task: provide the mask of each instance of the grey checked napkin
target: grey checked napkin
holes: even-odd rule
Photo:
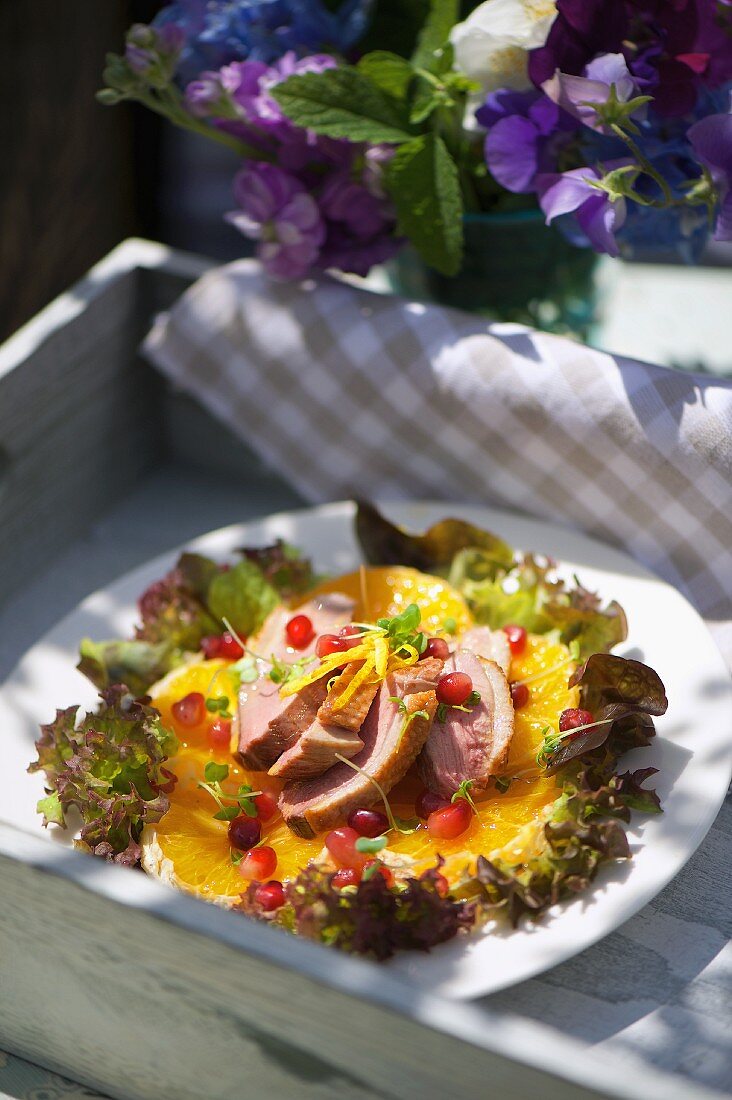
[[[732,383],[616,358],[560,338],[515,326],[493,325],[461,311],[375,294],[326,277],[295,285],[268,281],[255,261],[241,261],[206,273],[153,328],[145,344],[146,354],[167,377],[216,415],[312,503],[360,495],[388,499],[440,499],[501,506],[570,525],[624,549],[682,591],[706,619],[732,665]]]

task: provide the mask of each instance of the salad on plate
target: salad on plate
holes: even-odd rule
[[[403,948],[425,950],[454,937],[540,917],[548,908],[588,889],[603,863],[631,858],[625,828],[633,813],[660,813],[659,797],[646,785],[656,769],[622,770],[622,756],[632,748],[648,746],[667,704],[663,682],[649,666],[611,653],[628,632],[622,607],[560,577],[552,560],[515,550],[501,538],[463,520],[443,519],[418,536],[394,525],[369,504],[358,505],[355,527],[365,564],[346,576],[320,577],[298,549],[284,543],[242,548],[236,561],[223,563],[190,552],[139,597],[139,624],[133,639],[82,642],[79,667],[100,690],[99,707],[88,714],[68,707],[42,728],[31,770],[45,772],[47,793],[37,806],[46,824],[77,831],[76,846],[110,861],[138,867],[179,890],[321,942],[384,960]]]

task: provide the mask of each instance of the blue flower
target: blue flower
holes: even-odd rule
[[[330,11],[324,0],[174,0],[155,17],[154,25],[158,27],[174,22],[184,31],[186,40],[177,75],[181,83],[188,83],[204,70],[214,70],[232,62],[251,58],[270,64],[291,49],[301,55],[315,51],[345,53],[358,41],[368,26],[373,0],[343,0],[335,10]]]

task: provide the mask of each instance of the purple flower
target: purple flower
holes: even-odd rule
[[[719,195],[718,212],[714,235],[716,240],[732,240],[732,113],[711,115],[694,124],[688,132],[688,138],[700,162],[709,170]]]
[[[352,171],[344,170],[330,176],[321,190],[319,199],[321,212],[327,223],[327,238],[322,250],[319,266],[325,268],[332,267],[366,276],[371,266],[388,258],[400,247],[401,242],[393,236],[394,219],[390,205],[378,194],[368,189],[361,180],[354,178]]]
[[[564,215],[573,214],[579,228],[589,244],[597,251],[616,256],[620,253],[614,234],[623,224],[626,216],[626,205],[623,199],[612,202],[607,194],[593,185],[593,181],[602,179],[601,175],[593,168],[583,167],[560,174],[541,174],[536,181],[540,205],[546,216],[547,224]]]
[[[153,84],[162,86],[170,81],[185,41],[184,35],[180,28],[174,25],[168,25],[158,28],[141,24],[135,24],[129,30],[126,37],[125,59],[133,73]]]
[[[592,58],[601,53],[615,53],[621,50],[628,28],[628,17],[622,0],[558,0],[558,14],[551,28],[546,44],[540,48],[532,51],[529,57],[529,77],[538,88],[558,70],[564,73],[579,75]]]
[[[234,193],[240,209],[227,214],[226,218],[247,237],[259,241],[257,254],[268,274],[279,279],[301,278],[317,260],[325,237],[325,227],[316,201],[299,181],[272,164],[255,163],[244,168],[235,178]]]
[[[476,112],[476,118],[480,124],[488,128],[484,149],[486,162],[494,178],[505,188],[516,193],[527,193],[535,190],[535,180],[538,173],[550,172],[555,166],[558,153],[567,136],[577,129],[577,123],[544,95],[533,90],[527,93],[517,92],[499,92],[489,95],[485,105]]]
[[[620,103],[628,103],[637,93],[636,84],[628,69],[625,59],[622,54],[602,54],[586,65],[582,76],[567,74],[557,70],[551,78],[543,83],[542,88],[548,98],[588,127],[602,133],[611,135],[612,131],[596,108],[608,103],[611,97],[611,88],[615,88],[615,96]]]

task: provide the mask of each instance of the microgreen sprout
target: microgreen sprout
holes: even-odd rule
[[[205,702],[206,709],[209,713],[216,714],[225,719],[230,719],[232,715],[229,709],[230,699],[226,696],[208,697]]]
[[[448,710],[453,710],[468,713],[481,701],[481,694],[476,690],[473,689],[463,705],[453,705],[440,702],[437,707],[436,714],[436,720],[443,725],[447,717]]]
[[[558,750],[562,742],[566,740],[573,740],[580,734],[587,730],[609,724],[613,721],[611,717],[571,728],[563,732],[557,731],[552,726],[546,726],[542,731],[542,744],[537,754],[536,760],[540,767],[548,767],[552,757]]]
[[[381,797],[391,829],[405,835],[412,833],[418,828],[419,822],[418,818],[404,819],[400,818],[393,813],[385,792],[377,780],[362,768],[336,751],[335,756],[338,760],[366,778],[374,787]]]
[[[250,817],[257,817],[257,810],[253,799],[263,792],[253,789],[249,784],[243,784],[238,787],[237,794],[233,796],[226,793],[221,785],[229,776],[229,769],[227,765],[209,761],[206,765],[204,771],[205,782],[198,782],[197,786],[210,794],[219,807],[218,812],[213,815],[215,819],[229,821],[243,813]]]
[[[457,790],[453,795],[451,799],[451,804],[463,799],[468,802],[474,814],[478,814],[477,808],[470,792],[470,790],[473,784],[473,780],[463,780]]]
[[[506,776],[494,777],[495,788],[502,794],[507,792],[513,779]]]
[[[274,683],[280,686],[285,684],[290,680],[294,678],[299,678],[303,673],[307,665],[313,662],[316,658],[312,656],[303,657],[293,662],[289,663],[272,654],[270,661],[271,666],[268,676]]]
[[[396,748],[398,750],[409,727],[415,719],[420,718],[429,722],[430,716],[426,710],[409,711],[405,700],[397,696],[389,697],[392,702],[396,703],[399,711],[403,716],[403,722],[397,740]]]
[[[391,651],[398,655],[403,651],[408,654],[411,650],[415,650],[420,656],[425,650],[428,643],[428,637],[418,629],[421,622],[421,611],[417,604],[412,603],[407,606],[405,610],[395,617],[377,619],[377,627],[384,632],[388,640]]]
[[[369,854],[376,854],[384,849],[388,846],[388,840],[386,836],[380,836],[375,838],[363,837],[357,839],[355,843],[356,850],[362,853]]]
[[[378,873],[382,865],[380,861],[376,860],[370,865],[365,868],[362,875],[362,881],[367,882]]]

